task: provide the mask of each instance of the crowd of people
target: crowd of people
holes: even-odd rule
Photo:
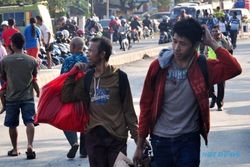
[[[75,74],[70,75],[64,82],[61,97],[62,103],[77,102],[83,102],[87,109],[89,116],[89,120],[85,131],[80,134],[80,154],[82,158],[88,158],[91,167],[109,167],[113,166],[119,152],[127,154],[127,140],[129,131],[137,146],[133,159],[135,167],[140,166],[142,162],[143,150],[149,143],[145,140],[150,135],[154,158],[154,162],[158,167],[169,166],[187,166],[198,167],[200,163],[200,134],[204,139],[207,145],[210,126],[209,113],[209,91],[212,98],[210,106],[218,105],[218,110],[222,110],[223,104],[223,95],[215,96],[212,86],[218,84],[220,95],[224,87],[225,81],[236,76],[241,73],[241,66],[232,54],[237,42],[233,39],[239,30],[240,24],[236,16],[229,20],[232,43],[222,27],[223,19],[217,22],[216,18],[209,18],[206,26],[199,23],[196,19],[189,16],[184,11],[177,22],[173,25],[172,34],[172,50],[165,49],[160,52],[158,58],[153,61],[149,67],[145,80],[140,101],[140,113],[138,121],[134,108],[130,86],[127,74],[118,68],[109,64],[109,59],[112,53],[112,41],[100,35],[89,39],[87,54],[84,50],[85,40],[80,37],[73,37],[69,44],[72,55],[66,58],[61,69],[61,74],[68,72],[74,68],[85,72],[85,76],[76,81]],[[17,140],[18,135],[19,117],[20,111],[26,128],[28,141],[26,154],[28,159],[36,159],[36,153],[33,148],[35,107],[33,89],[37,92],[38,98],[40,93],[36,78],[38,64],[36,60],[40,46],[44,45],[46,49],[46,54],[50,54],[51,33],[43,23],[42,17],[30,18],[30,23],[22,35],[16,27],[13,19],[8,19],[8,24],[2,35],[3,45],[8,56],[3,56],[0,65],[0,70],[2,85],[1,91],[4,103],[5,118],[4,125],[8,127],[12,148],[7,154],[14,157],[19,155]],[[153,32],[153,25],[147,14],[141,25],[135,16],[129,25],[126,19],[116,20],[116,17],[112,17],[109,25],[112,35],[112,39],[120,40],[119,33],[133,29],[140,30],[140,28],[147,27]],[[70,159],[74,158],[79,147],[77,133],[73,131],[63,131],[71,147],[67,155]],[[89,19],[86,24],[84,33],[97,33],[103,31],[97,20]],[[63,22],[60,31],[67,29],[72,36],[77,36],[73,33],[79,32],[76,26],[70,22]],[[200,67],[200,62],[203,54],[209,57],[205,61],[206,67],[205,72]],[[163,20],[164,25],[168,26],[167,20]],[[203,73],[208,73],[208,79]],[[128,33],[128,39],[132,37]]]

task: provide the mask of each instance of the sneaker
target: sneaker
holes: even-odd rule
[[[75,158],[75,156],[79,146],[80,145],[76,144],[72,146],[67,155],[67,157],[71,159],[74,158]]]
[[[223,111],[223,107],[218,107],[217,111]]]
[[[215,106],[216,100],[214,99],[212,99],[210,104],[209,108],[213,108]]]

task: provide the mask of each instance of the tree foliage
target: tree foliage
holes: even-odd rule
[[[67,14],[68,8],[70,6],[75,6],[82,9],[87,11],[88,9],[87,10],[88,5],[88,1],[84,0],[47,0],[48,4],[48,6],[51,16],[54,17],[58,15],[63,15]],[[0,5],[11,5],[23,3],[26,4],[30,4],[32,3],[44,1],[45,0],[0,0]]]
[[[158,0],[154,2],[157,3],[158,6],[169,6],[171,2],[171,0]]]
[[[138,9],[145,3],[141,2],[143,3],[135,3],[134,0],[120,0],[121,7],[120,5],[120,8],[122,12],[123,10],[124,14],[126,14],[128,10]]]

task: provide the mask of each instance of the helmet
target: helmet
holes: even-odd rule
[[[76,33],[79,37],[83,37],[84,35],[84,30],[82,29],[78,29],[76,32]]]
[[[1,25],[2,26],[8,26],[8,20],[7,22],[6,20],[2,22]]]
[[[168,22],[169,18],[167,16],[163,16],[162,21],[164,22]]]
[[[65,29],[63,30],[62,31],[62,32],[64,36],[65,39],[68,39],[70,35],[69,31]]]
[[[61,40],[64,39],[64,33],[63,35],[62,31],[57,31],[55,35],[57,40]]]
[[[136,14],[134,17],[135,20],[138,20],[139,18]]]
[[[110,18],[112,20],[116,19],[114,18],[116,17],[112,15]]]
[[[121,23],[126,23],[126,19],[121,19]]]
[[[147,14],[146,13],[145,18],[149,18],[150,16],[151,15]]]

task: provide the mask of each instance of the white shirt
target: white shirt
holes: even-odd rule
[[[227,31],[226,28],[226,24],[223,22],[219,21],[219,28],[221,32],[226,32]]]
[[[39,27],[41,31],[43,40],[44,40],[45,44],[49,44],[50,40],[48,43],[48,37],[49,37],[48,33],[50,33],[49,29],[46,27],[47,26],[43,24],[39,26]]]
[[[3,58],[3,57],[7,55],[6,49],[4,47],[0,41],[0,62]]]

